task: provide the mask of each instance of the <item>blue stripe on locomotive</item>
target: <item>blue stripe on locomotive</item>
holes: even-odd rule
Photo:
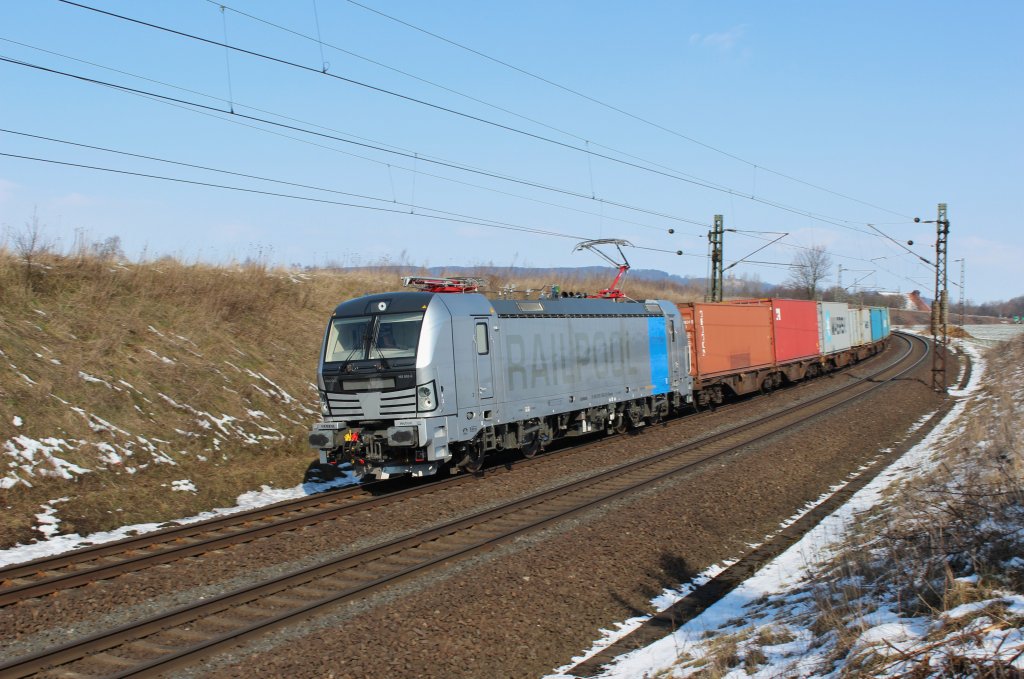
[[[649,317],[648,322],[649,348],[651,371],[651,383],[653,387],[653,394],[660,394],[667,393],[670,387],[669,370],[669,360],[667,342],[666,326],[667,322],[665,317]]]

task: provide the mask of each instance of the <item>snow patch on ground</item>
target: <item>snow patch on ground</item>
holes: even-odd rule
[[[32,487],[31,477],[57,477],[65,479],[72,479],[77,475],[89,473],[89,469],[81,467],[58,456],[70,447],[68,441],[59,438],[49,437],[37,440],[24,435],[18,435],[2,443],[3,453],[11,458],[7,463],[7,471],[0,481],[0,489],[9,489],[20,484]]]
[[[114,389],[114,387],[107,381],[84,372],[79,370],[78,375],[82,380],[91,383],[101,384],[105,386],[109,389]]]
[[[187,479],[177,480],[171,482],[170,486],[172,491],[198,492],[196,487],[192,481]]]
[[[38,522],[35,529],[41,533],[47,539],[51,538],[57,532],[60,519],[56,517],[57,511],[55,505],[63,502],[67,502],[70,498],[66,497],[62,497],[41,505],[43,512],[35,515]]]
[[[264,485],[260,490],[247,492],[238,496],[235,507],[219,508],[194,516],[182,518],[172,522],[135,524],[121,527],[115,530],[95,533],[85,536],[74,534],[57,535],[57,510],[53,505],[68,498],[53,501],[43,506],[44,512],[37,516],[41,526],[53,526],[46,532],[40,527],[36,528],[45,535],[43,540],[0,551],[0,567],[26,562],[93,545],[116,541],[137,535],[156,531],[169,526],[195,523],[276,503],[299,498],[358,483],[358,478],[346,475],[327,483],[307,483],[284,489],[279,489]],[[187,479],[173,482],[169,491],[196,491],[194,484]]]

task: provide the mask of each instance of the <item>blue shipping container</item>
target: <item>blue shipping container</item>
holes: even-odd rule
[[[890,332],[889,308],[871,307],[871,338],[872,342],[876,342],[889,336]]]

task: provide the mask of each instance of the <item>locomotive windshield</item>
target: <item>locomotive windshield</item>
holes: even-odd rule
[[[336,318],[331,319],[324,358],[325,362],[345,362],[355,360],[407,358],[414,358],[423,319],[423,312]]]

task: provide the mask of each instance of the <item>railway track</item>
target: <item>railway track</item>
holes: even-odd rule
[[[670,634],[698,616],[752,576],[763,566],[797,542],[811,529],[839,508],[875,478],[878,472],[905,454],[917,442],[913,438],[875,458],[856,475],[821,502],[710,580],[700,585],[670,607],[653,615],[636,629],[564,672],[568,676],[584,678],[598,675],[619,656],[648,645]],[[932,415],[920,431],[927,433],[943,419],[954,405],[954,401],[949,401]],[[967,361],[957,388],[964,389],[970,381],[972,366]]]
[[[436,480],[430,483],[397,490],[392,482],[378,482],[355,488],[348,487],[199,522],[171,527],[155,532],[93,546],[0,569],[0,607],[180,560],[220,549],[360,512],[379,508],[415,497],[447,491],[474,480],[473,476],[461,475]],[[545,464],[553,458],[550,454],[529,460],[517,460],[508,465],[495,467],[487,473],[504,473],[511,466]],[[735,403],[719,408],[720,412],[743,405]]]
[[[341,556],[329,562],[128,625],[0,665],[2,676],[26,676],[54,669],[61,674],[71,672],[86,675],[123,676],[167,671],[194,662],[247,638],[296,621],[326,608],[364,597],[404,579],[418,577],[443,564],[490,550],[504,543],[691,470],[697,465],[736,451],[833,410],[909,372],[927,356],[928,346],[923,340],[900,335],[907,348],[897,362],[826,395],[742,425],[615,468],[584,479],[526,497],[373,548]]]

